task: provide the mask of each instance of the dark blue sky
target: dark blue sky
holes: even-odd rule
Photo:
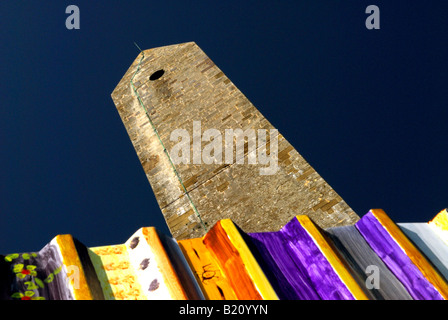
[[[38,251],[57,234],[70,233],[89,246],[124,243],[132,233],[142,226],[158,226],[164,233],[168,231],[149,185],[110,95],[138,53],[134,40],[144,49],[194,40],[269,120],[360,216],[372,208],[383,208],[396,222],[421,222],[429,220],[440,210],[448,206],[448,128],[448,61],[448,1],[182,1],[26,1],[26,5],[10,0],[2,0],[0,4],[0,94],[0,253]],[[365,8],[371,4],[377,5],[381,11],[381,30],[367,30]],[[71,4],[77,5],[81,13],[80,30],[67,30],[65,8]]]

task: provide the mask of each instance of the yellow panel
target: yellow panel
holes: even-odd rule
[[[78,276],[77,283],[76,281],[77,286],[74,285],[73,281],[70,281],[70,286],[72,290],[75,300],[93,300],[93,297],[85,276],[84,270],[73,240],[72,235],[59,235],[55,237],[60,250],[63,262],[66,268],[70,266],[77,267],[79,271]]]
[[[147,298],[143,293],[137,277],[133,268],[129,261],[129,257],[125,244],[109,246],[90,248],[89,253],[92,262],[101,284],[105,298],[108,300],[142,300]]]
[[[301,215],[296,217],[299,222],[309,234],[312,238],[330,264],[338,275],[341,280],[352,294],[355,299],[360,300],[368,300],[368,298],[361,288],[346,268],[344,263],[333,250],[331,246],[307,215]]]
[[[387,215],[383,210],[379,209],[370,210],[381,224],[388,232],[411,260],[417,267],[425,277],[436,289],[443,297],[445,300],[448,299],[448,286],[441,276],[432,266],[427,260],[399,228]]]
[[[229,239],[233,245],[237,250],[243,262],[248,273],[252,279],[258,290],[260,294],[264,300],[278,300],[278,297],[267,278],[242,237],[240,233],[237,229],[233,222],[229,219],[224,219],[220,221],[222,227],[228,235]]]
[[[163,246],[155,228],[153,227],[145,227],[147,228],[142,228],[142,232],[147,242],[155,254],[157,264],[159,267],[164,279],[164,281],[173,299],[178,300],[186,300],[187,296],[185,291],[182,286],[178,277]]]
[[[448,214],[447,209],[444,209],[435,216],[429,223],[433,228],[434,230],[444,242],[448,245]]]
[[[196,279],[206,299],[211,300],[236,300],[237,298],[224,272],[219,268],[219,264],[215,260],[212,255],[204,244],[202,238],[191,239],[178,241],[179,246],[195,276]]]

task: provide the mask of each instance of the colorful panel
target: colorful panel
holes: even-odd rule
[[[236,300],[237,297],[231,285],[224,272],[222,272],[218,264],[203,242],[203,238],[194,238],[196,239],[182,240],[178,242],[178,243],[191,268],[192,269],[197,280],[206,299],[211,300]]]
[[[307,216],[297,216],[278,232],[260,233],[253,233],[249,236],[254,239],[254,243],[260,251],[261,255],[269,258],[264,261],[274,268],[270,268],[274,275],[282,273],[283,277],[271,278],[271,282],[276,282],[275,288],[281,288],[281,296],[297,299],[315,299],[338,300],[367,299],[367,297],[355,281],[337,255],[317,228]]]
[[[9,269],[9,275],[3,278],[2,288],[3,299],[40,300],[80,300],[103,299],[102,290],[98,287],[96,281],[96,275],[91,266],[85,259],[83,246],[69,235],[59,235],[37,253],[33,252],[18,254],[11,254],[4,257],[2,264],[4,269]]]
[[[156,230],[162,244],[170,260],[182,286],[186,293],[187,299],[192,300],[201,300],[205,299],[201,289],[194,275],[192,270],[189,265],[176,240],[173,238],[160,233]]]
[[[448,245],[448,213],[447,209],[444,209],[435,216],[429,223],[429,224],[435,231],[442,240]]]
[[[127,251],[126,245],[117,245],[113,246],[107,246],[90,248],[89,253],[91,259],[98,277],[106,300],[131,300],[129,299],[136,300],[147,299],[147,297],[142,290],[140,282],[130,261],[130,258]]]
[[[130,240],[129,245],[132,250],[140,249],[144,244],[144,252],[145,256],[149,250],[152,254],[153,259],[162,277],[157,277],[150,280],[148,291],[150,292],[154,292],[160,288],[166,287],[171,298],[177,300],[182,300],[189,299],[172,264],[168,255],[164,248],[162,243],[155,228],[149,227],[151,228],[144,228],[140,229],[142,237],[137,235],[132,239]],[[138,238],[140,239],[135,247],[134,244]]]
[[[448,289],[446,284],[443,279],[432,267],[426,259],[382,210],[372,210],[356,223],[357,228],[371,247],[406,288],[410,294],[415,299],[440,300],[447,297]]]
[[[321,297],[314,287],[313,282],[309,276],[305,266],[300,261],[295,261],[294,256],[289,255],[286,249],[288,242],[282,232],[266,232],[262,233],[253,233],[249,234],[252,243],[258,249],[264,269],[268,270],[266,273],[272,285],[281,299],[294,300],[320,300]]]
[[[355,280],[351,275],[346,267],[345,263],[340,258],[334,250],[330,243],[325,239],[323,234],[319,231],[318,227],[314,224],[308,216],[303,215],[301,216],[297,216],[297,220],[299,221],[301,225],[308,233],[312,238],[320,250],[332,267],[341,280],[350,292],[354,299],[359,300],[364,300],[368,299],[364,292],[358,285]],[[343,293],[342,289],[340,292]]]
[[[427,223],[397,223],[400,228],[436,268],[447,281],[448,279],[448,245],[436,234],[431,226]]]
[[[406,289],[402,284],[388,268],[368,244],[359,232],[355,226],[343,226],[331,228],[325,230],[330,237],[332,242],[350,266],[353,273],[359,284],[369,296],[376,300],[412,300],[412,298]],[[379,277],[374,277],[373,272],[378,272]],[[369,282],[369,287],[366,286]]]
[[[92,300],[93,298],[89,288],[88,283],[85,276],[81,261],[78,255],[73,239],[71,235],[57,235],[54,240],[57,245],[61,255],[62,259],[62,263],[65,267],[69,269],[74,273],[74,277],[68,282],[68,286],[73,295],[75,300]]]
[[[75,238],[70,235],[63,235],[64,239],[60,241],[66,245],[65,249],[70,249],[73,245],[76,252],[62,251],[61,247],[61,253],[64,259],[64,265],[71,271],[68,276],[69,280],[69,287],[74,288],[76,299],[79,300],[91,299],[96,300],[104,300],[104,295],[96,273],[88,252],[88,248]],[[87,288],[90,292],[90,299],[87,294]],[[74,262],[71,264],[66,263],[70,261]],[[80,265],[73,264],[78,263],[79,260]],[[56,238],[58,240],[60,236]]]
[[[133,234],[125,244],[120,245],[90,248],[90,255],[101,283],[103,291],[107,299],[112,300],[112,299],[127,300],[133,299],[138,300],[158,300],[185,299],[186,295],[173,265],[175,261],[180,271],[180,258],[173,255],[177,254],[173,252],[169,258],[166,251],[157,232],[154,228],[142,228]],[[193,286],[190,279],[184,275],[184,283],[188,288]],[[196,295],[190,294],[194,298],[200,297],[196,291]],[[165,238],[165,242],[169,241]]]
[[[41,250],[37,253],[33,252],[17,254],[11,254],[3,257],[2,262],[3,266],[2,283],[3,290],[1,298],[3,300],[15,299],[26,300],[74,300],[73,293],[68,287],[68,281],[67,274],[62,262],[62,258],[55,238]]]
[[[231,220],[221,220],[205,235],[203,241],[208,250],[212,253],[220,268],[226,275],[232,286],[238,299],[245,300],[262,300],[260,299],[272,300],[279,299],[268,280],[243,239],[239,231]]]

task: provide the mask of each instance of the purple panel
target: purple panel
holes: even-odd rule
[[[298,220],[294,218],[281,230],[282,234],[287,241],[286,251],[297,265],[302,265],[305,273],[311,280],[316,290],[323,300],[354,300],[353,296],[337,274],[331,265],[322,253],[306,230],[302,226]]]
[[[321,298],[315,290],[311,281],[294,262],[289,255],[284,253],[286,242],[280,232],[266,232],[262,233],[257,233],[249,234],[252,243],[256,246],[262,257],[263,262],[269,271],[265,272],[280,299],[291,300],[320,300]]]
[[[270,266],[274,265],[274,269],[279,269],[287,280],[298,296],[308,296],[313,297],[307,299],[340,300],[353,300],[354,298],[348,289],[339,277],[306,230],[303,228],[298,220],[294,218],[278,232],[273,233],[257,233],[249,234],[249,236],[263,243],[264,248],[258,244],[265,256],[267,251],[271,258]],[[253,242],[257,245],[257,241]]]
[[[410,259],[376,218],[372,212],[368,212],[363,218],[356,223],[357,228],[368,243],[375,252],[383,261],[405,287],[413,298],[417,300],[444,300],[440,294],[428,280],[424,276],[417,267]]]

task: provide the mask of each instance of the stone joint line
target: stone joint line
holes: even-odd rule
[[[141,105],[144,110],[147,117],[153,129],[153,130],[162,146],[163,149],[172,167],[174,172],[180,183],[197,217],[201,225],[207,233],[207,229],[201,218],[201,217],[188,192],[183,183],[181,178],[176,169],[168,152],[159,135],[157,130],[154,125],[142,100],[137,90],[134,85],[133,80],[134,78],[140,70],[141,63],[144,59],[144,52],[141,50],[142,56],[140,60],[136,71],[130,80],[130,84],[133,90],[136,95],[140,105]]]

